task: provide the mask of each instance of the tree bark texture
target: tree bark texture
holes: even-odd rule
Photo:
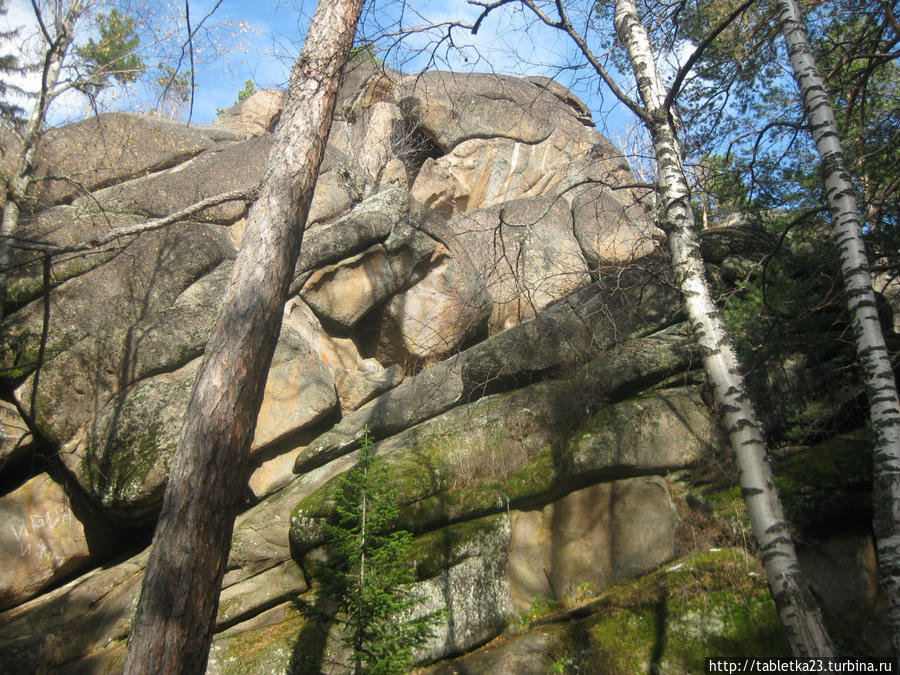
[[[779,19],[794,77],[798,85],[807,121],[819,154],[822,176],[841,262],[841,268],[858,356],[862,369],[870,410],[870,417],[874,434],[873,485],[874,529],[881,583],[888,600],[895,658],[900,666],[900,404],[894,375],[878,315],[865,246],[861,232],[857,195],[851,179],[832,107],[814,59],[796,0],[777,0]]]
[[[713,387],[722,422],[728,434],[739,468],[741,489],[750,516],[753,532],[760,546],[762,561],[783,629],[795,655],[823,657],[833,655],[833,648],[817,606],[799,568],[795,550],[766,458],[767,449],[759,419],[750,401],[730,339],[706,282],[676,124],[666,101],[667,92],[657,68],[648,34],[640,21],[634,0],[616,0],[615,25],[620,39],[626,47],[645,109],[656,156],[661,227],[666,231],[676,277],[694,334],[703,355],[703,363]]]
[[[205,671],[238,500],[246,485],[249,449],[287,297],[343,71],[354,35],[363,0],[323,0],[318,6],[308,32],[303,52],[292,70],[286,105],[267,162],[260,196],[250,211],[246,239],[239,253],[223,307],[207,345],[205,358],[188,410],[180,450],[172,468],[132,630],[125,670],[132,675],[154,673],[201,673]]]

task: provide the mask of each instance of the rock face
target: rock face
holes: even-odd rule
[[[334,518],[334,495],[366,432],[375,436],[376,466],[397,490],[399,526],[413,532],[420,611],[442,611],[443,618],[416,657],[426,663],[464,654],[502,634],[540,603],[578,610],[585,596],[648,573],[685,551],[685,486],[672,478],[719,462],[723,441],[704,399],[702,375],[645,196],[622,185],[634,182],[620,153],[594,129],[584,103],[551,79],[429,72],[415,78],[362,63],[346,74],[251,448],[253,471],[235,528],[208,673],[312,673],[341,658],[334,632],[296,610],[296,596],[312,601],[310,563],[327,555],[323,524]],[[121,534],[146,532],[159,508],[196,375],[231,272],[249,203],[233,199],[166,228],[124,238],[100,250],[51,260],[49,287],[39,255],[17,250],[0,331],[0,542],[0,669],[4,672],[107,672],[119,670],[148,552],[119,549]],[[19,233],[35,241],[65,245],[184,208],[199,199],[258,184],[283,94],[264,90],[227,112],[211,128],[191,128],[133,115],[105,115],[48,133],[38,152],[34,205]],[[479,672],[557,670],[552,650],[563,630],[538,627],[500,647],[462,657]],[[768,237],[750,227],[712,230],[703,241],[717,279],[767,253]]]

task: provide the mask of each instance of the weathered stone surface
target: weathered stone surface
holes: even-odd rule
[[[133,380],[138,380],[175,369],[202,355],[213,325],[224,300],[225,290],[233,269],[233,261],[227,260],[186,288],[175,300],[171,306],[156,312],[134,324],[130,330],[132,343],[140,347],[131,355],[132,361],[131,370]]]
[[[420,169],[411,188],[411,194],[414,198],[425,206],[447,217],[451,217],[466,210],[468,203],[468,194],[459,183],[450,171],[445,162],[439,162],[432,158],[427,158]]]
[[[772,235],[758,225],[738,219],[734,222],[705,230],[700,234],[701,253],[705,262],[713,264],[720,264],[728,257],[735,254],[758,260],[775,251],[777,243]]]
[[[16,390],[17,401],[34,417],[35,424],[47,440],[61,444],[68,442],[79,428],[90,423],[112,396],[134,382],[136,378],[134,366],[143,347],[130,327],[170,306],[187,287],[235,252],[219,230],[206,225],[184,224],[141,235],[107,263],[67,282],[51,292],[50,330],[36,397],[36,409],[32,410],[34,375]],[[43,316],[42,302],[34,302],[7,318],[3,325],[0,353],[4,366],[28,373],[33,369],[38,354]]]
[[[560,631],[556,626],[549,625],[539,627],[527,633],[513,637],[500,643],[492,644],[453,660],[441,662],[418,671],[422,675],[458,675],[462,673],[516,673],[516,675],[545,675],[551,672],[555,662],[552,656]]]
[[[493,536],[480,542],[481,547],[466,554],[462,561],[442,571],[438,576],[413,585],[413,592],[425,599],[416,611],[423,613],[444,610],[448,614],[434,629],[435,636],[428,641],[417,654],[418,658],[429,661],[466,651],[486,642],[504,629],[512,613],[508,586],[502,573],[507,566],[508,527],[501,527]]]
[[[30,241],[59,246],[82,244],[115,228],[137,223],[145,219],[135,215],[104,213],[94,209],[77,208],[63,204],[23,218],[17,230],[17,237]],[[43,269],[44,257],[40,252],[14,248],[7,292],[7,301],[13,305],[20,306],[43,294]],[[50,286],[55,287],[74,277],[89,271],[108,262],[135,238],[131,237],[103,247],[77,253],[53,256],[50,261]]]
[[[268,375],[263,400],[257,420],[256,430],[251,449],[255,450],[280,440],[318,421],[333,411],[337,404],[334,382],[330,372],[320,358],[300,336],[289,327],[283,327]]]
[[[580,191],[573,201],[572,211],[574,223],[574,234],[589,265],[593,268],[618,263],[626,263],[650,254],[664,237],[663,233],[655,227],[649,215],[640,203],[623,203],[613,191],[605,186],[596,185]],[[631,195],[624,193],[623,199],[631,199]]]
[[[52,672],[101,672],[105,669],[121,668],[125,641],[136,605],[149,552],[145,551],[125,561],[90,572],[59,588],[21,605],[0,613],[0,672],[33,673],[42,665]],[[232,599],[220,619],[219,627],[223,628],[242,617],[258,616],[251,621],[266,626],[266,610],[280,604],[279,598],[295,597],[305,583],[291,559],[288,536],[290,510],[299,498],[315,490],[333,475],[349,468],[349,464],[340,459],[334,466],[311,472],[236,518],[228,569],[223,582],[223,596]],[[233,635],[251,624],[246,621],[231,629]]]
[[[430,71],[413,76],[404,77],[398,82],[394,95],[405,115],[418,119],[424,131],[447,153],[463,141],[478,138],[502,137],[528,144],[535,144],[547,139],[556,128],[574,141],[597,133],[584,126],[570,107],[561,103],[558,98],[546,90],[524,80],[508,76],[480,73],[464,74],[436,71]]]
[[[335,120],[355,119],[362,111],[378,102],[391,100],[392,94],[396,82],[403,74],[386,67],[382,64],[364,59],[348,63],[345,70],[341,88],[339,92],[335,113]]]
[[[500,331],[532,317],[550,304],[589,282],[587,267],[579,246],[572,234],[572,219],[565,201],[548,197],[519,200],[463,214],[451,220],[448,224],[462,245],[466,247],[472,260],[494,301],[494,308],[490,323],[492,331]]]
[[[261,607],[272,606],[283,600],[297,597],[308,589],[303,572],[291,559],[283,563],[244,580],[223,590],[220,596],[216,625],[219,630],[237,623],[259,612]]]
[[[91,198],[83,197],[76,202],[77,207],[97,200],[107,211],[138,214],[150,217],[161,217],[189,206],[203,199],[236,190],[249,190],[257,186],[262,178],[264,166],[272,140],[271,135],[265,135],[213,149],[174,168],[113,186],[97,192]],[[217,223],[228,223],[236,221],[246,213],[248,204],[241,200],[233,200],[204,210],[192,216],[193,220]]]
[[[512,604],[517,613],[527,612],[535,597],[572,602],[586,583],[594,595],[621,579],[651,571],[675,555],[675,529],[678,517],[664,480],[658,477],[642,477],[599,484],[573,492],[539,510],[512,512],[509,573]]]
[[[285,307],[284,325],[293,328],[307,342],[331,373],[342,413],[347,414],[369,400],[399,384],[403,376],[403,369],[397,364],[386,369],[375,359],[363,359],[353,339],[329,335],[310,308],[300,298],[293,298]]]
[[[86,438],[77,437],[64,447],[61,457],[87,492],[113,516],[121,520],[138,522],[154,514],[160,505],[171,462],[179,446],[184,419],[200,365],[200,359],[196,359],[180,369],[143,380],[132,388],[124,390],[109,402],[85,433]],[[275,350],[251,449],[255,451],[291,435],[329,414],[338,403],[330,373],[301,337],[285,326]]]
[[[217,140],[231,139],[230,134],[186,126],[181,123],[146,116],[121,113],[107,113],[64,127],[48,130],[38,145],[35,161],[34,174],[37,180],[32,184],[30,194],[43,203],[55,203],[70,200],[83,194],[84,190],[92,190],[174,166],[214,146]]]
[[[352,122],[334,125],[327,141],[346,157],[350,168],[361,180],[360,188],[367,192],[375,187],[386,164],[395,156],[404,152],[410,152],[409,148],[395,147],[395,144],[408,140],[402,137],[403,118],[397,105],[384,101],[376,101],[359,109]]]
[[[343,455],[357,447],[363,436],[363,430],[368,427],[375,438],[385,438],[405,428],[448,410],[463,400],[464,392],[457,356],[422,372],[368,403],[356,411],[344,417],[341,422],[318,438],[301,452],[297,459],[294,470],[299,473],[321,465]]]
[[[591,358],[631,336],[649,334],[673,322],[680,309],[678,297],[672,288],[636,269],[626,269],[609,283],[602,281],[585,288],[540,314],[535,320],[527,321],[488,339],[441,363],[420,373],[346,417],[334,427],[311,443],[298,457],[296,471],[320,464],[356,447],[366,426],[376,438],[385,438],[475,397],[487,389],[510,387],[587,363]],[[615,369],[597,368],[612,382],[627,388],[615,373],[632,374],[638,381],[647,382],[639,358]],[[670,367],[666,358],[656,357],[646,362],[658,364],[663,371]],[[686,359],[685,349],[676,352]],[[615,321],[610,320],[611,316],[622,317]]]
[[[426,530],[446,523],[525,504],[549,500],[554,491],[625,475],[652,474],[689,466],[716,444],[719,435],[696,391],[689,388],[665,390],[651,397],[630,399],[602,409],[570,442],[571,433],[591,411],[592,401],[580,401],[581,383],[549,380],[507,394],[493,395],[454,409],[375,444],[375,451],[401,506],[401,526]],[[316,493],[300,501],[292,514],[291,539],[299,553],[322,542],[321,519],[331,516],[331,495],[338,482],[334,479]],[[636,431],[639,440],[626,440]]]
[[[352,179],[348,173],[339,169],[333,169],[326,172],[321,172],[316,183],[306,223],[311,226],[332,220],[348,211],[360,196],[352,183]]]
[[[264,89],[256,92],[243,101],[222,112],[214,121],[211,127],[232,132],[246,138],[254,137],[273,132],[280,118],[286,92],[278,89]]]
[[[560,458],[561,471],[575,475],[597,471],[606,474],[613,472],[661,472],[667,469],[690,465],[700,457],[712,453],[721,442],[718,430],[705,404],[694,388],[675,388],[661,391],[652,396],[639,396],[601,410],[581,430],[573,439]]]
[[[550,78],[543,76],[527,76],[522,78],[540,88],[544,89],[556,97],[558,100],[571,108],[578,119],[584,124],[588,126],[594,126],[591,112],[587,105],[578,97],[574,95],[571,91],[561,84]]]
[[[388,240],[340,263],[322,268],[312,274],[301,290],[302,299],[320,316],[346,329],[352,328],[364,315],[383,302],[410,281],[417,267],[422,263],[426,264],[435,252],[435,244],[426,236],[412,229],[407,237],[392,246]]]
[[[506,138],[477,138],[461,142],[450,152],[435,160],[427,160],[417,177],[412,189],[412,195],[424,204],[449,216],[518,199],[551,194],[554,187],[570,175],[573,161],[588,156],[596,144],[600,142],[599,134],[585,133],[573,138],[560,129],[554,129],[545,140],[538,143],[523,142]]]
[[[73,662],[126,638],[137,601],[147,556],[146,552],[111,567],[97,569],[76,579],[61,587],[0,614],[0,671],[13,673],[62,672],[62,665],[75,670]]]
[[[46,474],[40,474],[0,499],[0,567],[4,570],[0,586],[0,609],[5,609],[29,599],[42,589],[53,583],[87,567],[109,552],[112,543],[109,539],[110,531],[102,526],[101,521],[82,508],[76,516],[70,499],[63,488]]]
[[[350,413],[377,396],[397,386],[403,380],[403,370],[398,363],[386,368],[381,367],[380,363],[374,359],[367,359],[360,362],[360,367],[354,370],[349,370],[339,366],[334,373],[336,387],[343,416]]]
[[[160,506],[171,463],[179,446],[186,411],[200,365],[200,359],[196,359],[180,369],[143,380],[130,389],[124,390],[99,411],[93,423],[63,447],[60,457],[87,493],[113,517],[120,521],[141,522],[151,518]]]
[[[462,345],[476,336],[486,334],[488,320],[493,309],[493,303],[487,288],[467,259],[452,257],[443,260],[428,272],[423,279],[408,289],[395,294],[384,309],[381,324],[379,355],[384,354],[382,361],[401,362],[443,358],[460,349]]]
[[[269,675],[275,673],[292,673],[315,672],[312,667],[304,668],[302,656],[308,653],[314,661],[314,642],[305,632],[310,623],[292,603],[284,603],[264,612],[261,616],[233,627],[214,636],[210,652],[206,675]]]
[[[318,315],[347,329],[351,328],[376,305],[384,301],[405,281],[404,274],[395,274],[390,258],[380,244],[340,263],[315,271],[301,290],[301,297]],[[412,271],[404,266],[403,273]]]
[[[5,401],[0,401],[0,471],[9,463],[16,461],[27,455],[33,446],[33,438],[29,428],[14,405]]]
[[[340,368],[355,371],[363,360],[354,341],[350,338],[333,335],[326,332],[318,318],[305,302],[299,298],[293,298],[285,305],[283,324],[290,327],[299,334],[333,374]]]
[[[248,481],[248,487],[255,498],[260,500],[289,484],[294,477],[293,466],[297,456],[304,446],[301,445],[288,451],[268,456],[269,453],[261,453],[254,459],[250,469],[250,477]]]
[[[312,228],[305,236],[291,289],[292,294],[298,292],[305,280],[304,274],[323,265],[331,264],[363,251],[376,242],[386,240],[396,224],[405,221],[409,214],[409,195],[405,189],[391,188],[378,193],[360,203],[347,215],[332,223]]]

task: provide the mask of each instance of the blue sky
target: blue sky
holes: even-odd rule
[[[473,22],[478,10],[461,0],[380,0],[367,6],[359,34],[364,39],[376,38],[391,66],[411,73],[426,66],[467,71],[492,71],[517,75],[536,74],[552,76],[574,90],[592,109],[598,129],[615,140],[630,116],[607,94],[598,93],[595,80],[578,82],[566,68],[573,61],[573,52],[568,40],[550,29],[535,30],[532,17],[505,7],[485,20],[477,36],[460,29],[452,30],[452,46],[446,39],[446,29],[416,33],[389,49],[399,21],[407,28],[453,21]],[[224,0],[207,22],[215,30],[197,43],[197,84],[192,121],[200,125],[213,121],[217,109],[230,106],[247,79],[252,79],[258,88],[285,86],[291,64],[299,51],[315,2],[311,0]],[[31,13],[30,0],[9,0],[8,24],[28,26]],[[212,9],[216,0],[190,0],[191,19],[195,25]],[[114,107],[148,106],[146,92],[133,92],[131,98],[109,103]],[[83,103],[61,101],[58,119],[83,114]],[[168,1],[173,12],[183,9],[181,0],[158,0],[148,6],[161,13]],[[178,20],[168,16],[173,34],[178,30]],[[138,0],[129,0],[139,9]]]

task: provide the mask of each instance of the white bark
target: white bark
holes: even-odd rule
[[[819,154],[826,195],[832,219],[833,233],[839,250],[842,272],[858,355],[866,387],[874,436],[873,479],[874,526],[881,582],[888,599],[895,657],[900,667],[900,406],[895,379],[879,320],[859,218],[859,209],[855,189],[851,181],[832,107],[811,51],[799,8],[795,0],[777,0],[779,18],[794,76],[799,88],[807,120]]]
[[[740,483],[771,590],[783,628],[795,656],[832,656],[833,649],[820,613],[799,568],[795,550],[766,458],[767,450],[759,420],[750,402],[729,337],[706,282],[676,126],[666,102],[667,91],[657,69],[648,35],[639,19],[634,0],[616,0],[615,28],[627,50],[645,109],[656,155],[661,225],[666,231],[676,276],[695,337],[703,353],[703,362],[713,387],[720,414],[734,451],[740,474]]]

